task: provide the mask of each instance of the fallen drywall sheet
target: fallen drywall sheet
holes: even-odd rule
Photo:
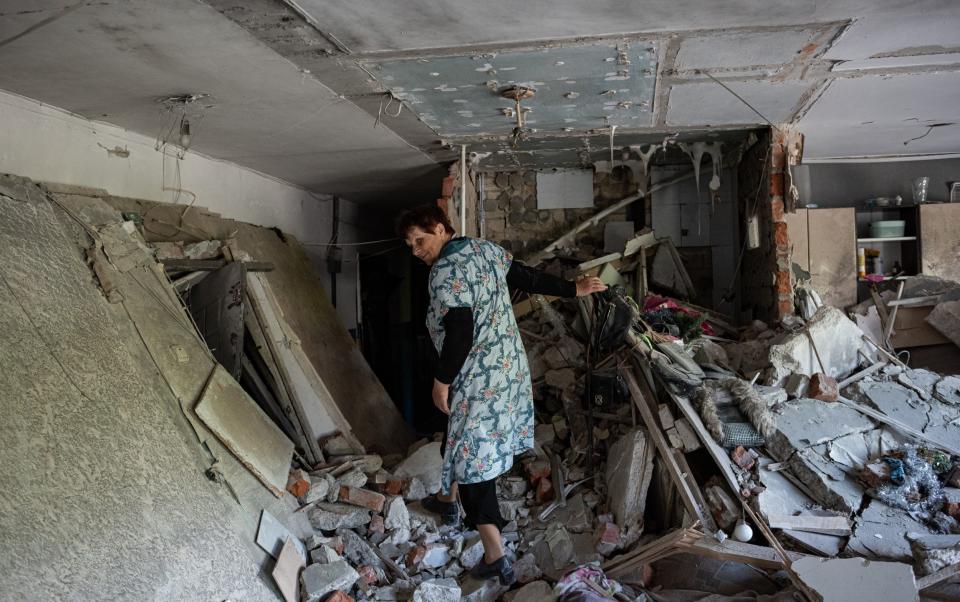
[[[0,527],[5,547],[0,586],[4,599],[59,599],[276,600],[274,591],[259,574],[258,566],[265,554],[251,551],[256,518],[246,534],[245,513],[225,489],[212,483],[203,475],[208,463],[128,315],[133,300],[153,298],[132,279],[139,278],[147,286],[152,275],[142,268],[114,275],[125,301],[110,304],[97,286],[82,252],[92,242],[81,227],[28,180],[0,176],[0,383],[4,412],[0,427]],[[220,466],[247,504],[267,503],[276,514],[286,509],[228,456]],[[176,318],[159,309],[154,299],[153,313],[166,330],[178,331]]]
[[[802,581],[818,593],[824,602],[860,600],[895,600],[905,602],[919,599],[912,567],[908,564],[869,561],[861,558],[833,559],[822,559],[807,557],[793,562],[792,567]]]
[[[106,201],[119,210],[137,212],[143,219],[148,241],[235,239],[238,247],[258,260],[272,262],[276,268],[265,275],[287,323],[296,334],[307,357],[362,444],[371,451],[402,452],[413,442],[414,435],[340,320],[302,247],[292,235],[223,218],[198,207],[192,207],[184,214],[184,206],[110,197]]]
[[[217,363],[194,411],[205,424],[235,456],[244,465],[277,497],[283,496],[293,454],[294,446],[275,423],[268,417],[221,365]]]
[[[340,431],[354,447],[356,452],[362,453],[363,449],[353,434],[349,423],[343,416],[326,387],[304,355],[299,340],[283,319],[276,299],[270,292],[270,288],[264,277],[258,274],[248,274],[247,281],[249,295],[273,356],[277,362],[277,367],[291,399],[297,406],[297,412],[312,446],[321,438]]]

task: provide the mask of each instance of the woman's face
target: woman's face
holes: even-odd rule
[[[437,223],[431,229],[425,230],[415,226],[409,230],[405,239],[406,244],[410,247],[413,255],[428,265],[432,265],[439,257],[442,247],[449,238],[442,224]]]

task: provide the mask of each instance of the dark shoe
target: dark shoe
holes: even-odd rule
[[[422,507],[429,512],[439,515],[444,525],[454,525],[458,523],[460,515],[459,504],[456,502],[444,502],[440,500],[435,496],[431,496],[421,500]]]
[[[495,577],[499,579],[501,585],[511,587],[516,581],[515,574],[511,563],[506,556],[503,556],[492,564],[487,564],[483,557],[470,572],[471,576],[479,580],[486,580]]]

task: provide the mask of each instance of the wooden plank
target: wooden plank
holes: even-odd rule
[[[158,262],[163,264],[164,268],[170,271],[213,271],[224,267],[231,262],[221,259],[200,260],[198,259],[163,259]],[[272,262],[260,261],[244,261],[241,262],[247,271],[261,272],[274,270],[274,266]]]
[[[258,406],[222,366],[217,365],[211,375],[194,410],[196,414],[229,451],[276,496],[280,497],[284,494],[294,449],[294,445],[283,432]]]
[[[695,517],[703,523],[708,521],[706,510],[698,506],[694,495],[683,476],[682,471],[678,465],[650,408],[631,369],[625,366],[621,368],[620,372],[628,386],[632,398],[651,437],[654,441],[661,458],[675,486],[678,490],[685,507],[691,516]]]
[[[783,560],[773,548],[740,542],[729,538],[722,543],[713,538],[704,538],[690,546],[687,552],[720,560],[728,560],[748,564],[759,568],[777,570],[785,568]],[[806,555],[793,552],[786,552],[792,561],[798,560]]]
[[[288,538],[285,542],[271,574],[278,588],[281,592],[286,602],[299,602],[299,592],[300,572],[307,565],[299,553],[291,538]]]
[[[767,515],[767,523],[771,528],[813,532],[831,535],[850,535],[852,531],[849,519],[843,516],[779,515]]]
[[[942,295],[930,295],[932,296],[927,296],[902,299],[898,298],[887,302],[887,305],[891,307],[910,306],[931,306],[936,305]],[[904,283],[902,281],[899,286],[902,287]]]

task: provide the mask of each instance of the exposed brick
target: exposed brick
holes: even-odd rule
[[[296,497],[304,497],[309,490],[311,485],[309,477],[306,472],[300,469],[295,469],[290,471],[288,479],[287,490]]]
[[[527,463],[524,468],[528,479],[531,484],[535,486],[538,484],[541,479],[549,477],[551,473],[550,463],[544,461],[538,460]]]
[[[785,294],[789,294],[792,290],[790,272],[786,271],[778,271],[776,274],[776,288],[778,293]]]
[[[739,446],[731,452],[731,459],[741,468],[745,470],[749,470],[753,467],[758,456],[753,450],[748,450],[742,446]]]
[[[771,200],[771,217],[773,222],[785,222],[784,211],[784,203],[782,197],[778,196]]]
[[[339,501],[371,509],[375,512],[381,512],[385,502],[385,495],[365,489],[357,488],[349,486],[340,486]]]
[[[771,151],[771,163],[772,171],[780,171],[785,167],[786,161],[786,151],[784,146],[780,144],[773,144]]]
[[[789,238],[787,224],[782,222],[773,224],[774,237],[774,241],[777,247],[781,247],[785,249],[789,248]]]
[[[537,482],[536,497],[537,503],[541,505],[546,503],[554,499],[554,489],[551,480],[548,478],[542,478]]]
[[[823,373],[817,373],[811,376],[809,387],[807,393],[807,397],[824,401],[836,401],[839,395],[838,384],[835,379]]]
[[[446,197],[452,196],[454,190],[455,184],[455,178],[447,176],[449,177],[444,178],[442,182],[442,189],[441,196]]]
[[[791,315],[794,313],[794,304],[792,299],[779,299],[777,309],[780,317]]]
[[[412,569],[418,566],[423,559],[426,553],[426,548],[422,546],[418,545],[408,551],[405,558],[405,563],[408,569]]]
[[[388,478],[384,486],[384,493],[393,496],[401,495],[407,483],[407,479],[397,478]]]
[[[354,602],[354,598],[343,592],[344,591],[337,590],[328,596],[325,600],[325,602]]]
[[[784,188],[784,173],[771,173],[769,181],[769,192],[771,196],[782,196]]]

